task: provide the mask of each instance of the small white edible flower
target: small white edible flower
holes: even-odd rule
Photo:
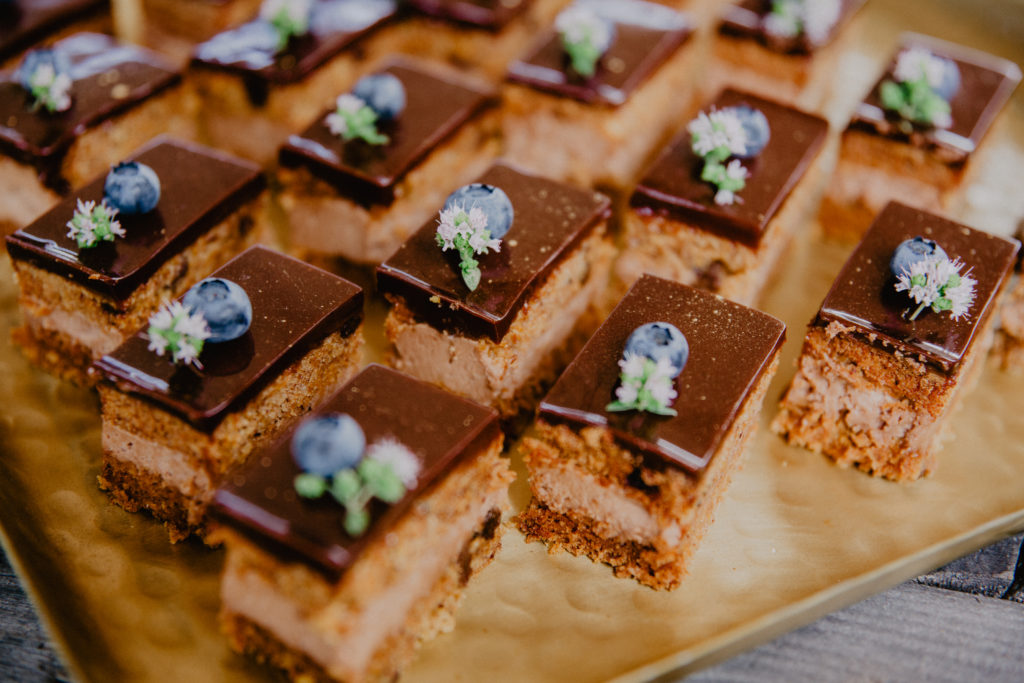
[[[199,313],[195,313],[178,301],[169,301],[150,317],[147,337],[149,342],[148,349],[162,357],[166,352],[170,352],[173,362],[189,364],[201,367],[198,358],[204,341],[210,337],[210,331],[206,319]]]
[[[41,63],[32,73],[28,80],[33,91],[38,90],[43,91],[39,96],[40,101],[51,111],[67,111],[71,105],[71,98],[69,93],[72,83],[71,77],[64,73],[57,73],[52,63]]]
[[[632,353],[625,353],[623,358],[619,360],[619,365],[623,373],[630,377],[641,377],[644,372],[646,358],[644,356]]]
[[[496,252],[500,251],[501,239],[490,239],[487,229],[488,222],[486,213],[478,207],[474,207],[467,212],[463,209],[462,205],[456,202],[447,209],[441,211],[437,231],[437,235],[440,239],[442,251],[459,248],[455,243],[455,239],[460,236],[464,238],[476,254],[486,254],[488,250]]]
[[[350,93],[345,93],[338,96],[336,100],[336,111],[328,115],[326,119],[326,123],[331,133],[338,136],[345,136],[348,132],[348,124],[346,118],[342,113],[354,114],[367,104],[364,100]]]
[[[893,74],[895,79],[900,82],[908,82],[917,80],[924,77],[931,88],[936,89],[942,84],[946,67],[945,61],[924,48],[920,47],[912,47],[901,52],[897,59]]]
[[[713,110],[708,113],[702,112],[688,124],[687,130],[692,135],[692,148],[695,153],[703,157],[719,147],[726,147],[730,154],[741,154],[746,150],[747,138],[745,130],[738,116],[730,108],[721,110]]]
[[[108,205],[105,199],[98,205],[92,200],[85,202],[78,198],[76,210],[72,218],[65,224],[69,229],[67,237],[75,240],[81,248],[89,248],[94,246],[101,241],[113,241],[114,237],[124,237],[126,233],[120,223],[114,218],[118,213],[117,209]]]
[[[367,457],[389,467],[408,490],[416,484],[421,468],[420,460],[405,446],[393,438],[388,437],[375,442],[367,448],[366,458]]]
[[[580,43],[588,41],[599,53],[603,54],[611,44],[612,36],[609,22],[601,18],[590,9],[581,5],[572,5],[557,15],[555,22],[555,29],[567,43]]]
[[[972,276],[966,274],[961,277],[961,283],[954,287],[946,288],[945,295],[950,301],[952,306],[950,311],[951,317],[955,320],[967,314],[974,302],[976,281]]]
[[[312,6],[312,0],[264,0],[260,8],[260,19],[271,22],[278,18],[283,12],[286,19],[295,24],[300,24],[307,22]]]
[[[963,274],[959,273],[965,265],[959,258],[952,261],[942,255],[933,255],[914,262],[908,270],[904,270],[897,278],[895,289],[899,291],[905,291],[912,300],[919,305],[919,309],[909,318],[913,321],[924,307],[931,307],[938,312],[948,310],[954,320],[967,314],[974,301],[976,281],[968,272]]]

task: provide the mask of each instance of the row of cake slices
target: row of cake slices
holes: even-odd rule
[[[297,248],[364,263],[378,264],[418,226],[448,192],[480,174],[499,152],[512,163],[552,178],[635,198],[645,221],[618,215],[631,245],[634,233],[665,229],[652,215],[684,214],[691,227],[725,238],[712,249],[703,243],[680,260],[642,250],[621,268],[625,285],[645,270],[679,279],[702,277],[722,284],[722,293],[748,302],[765,273],[750,265],[771,263],[800,201],[784,201],[804,177],[823,180],[828,171],[813,165],[825,134],[800,117],[768,120],[773,101],[819,112],[831,98],[824,87],[838,80],[836,60],[856,43],[859,1],[766,3],[753,10],[744,3],[723,9],[708,69],[689,15],[638,0],[581,0],[551,20],[552,10],[528,32],[532,42],[502,61],[501,99],[493,85],[420,62],[382,65],[383,56],[407,50],[393,35],[414,19],[391,22],[396,7],[358,0],[268,1],[260,17],[217,34],[197,47],[185,76],[158,55],[93,34],[68,37],[48,51],[29,53],[0,78],[0,172],[18,199],[0,206],[0,227],[19,228],[63,196],[160,132],[200,140],[265,164],[277,164],[288,235]],[[909,33],[842,133],[840,159],[820,210],[828,234],[855,241],[886,202],[894,198],[955,213],[980,162],[976,149],[990,134],[1021,75],[1016,65],[990,55]],[[716,157],[700,171],[713,182],[689,183],[659,175],[657,153],[669,164],[688,154]],[[745,129],[716,151],[714,134],[696,143],[694,126],[738,128]],[[688,113],[694,100],[703,102],[703,112],[740,106],[739,114],[696,123]],[[428,44],[450,45],[479,30],[459,24]],[[517,12],[538,9],[525,2],[502,17],[513,25],[527,20]],[[746,95],[715,99],[723,84],[737,84]],[[433,10],[459,18],[466,5],[442,3]],[[322,234],[324,220],[351,228]],[[490,56],[499,51],[487,42],[475,54]],[[681,127],[687,127],[667,149],[662,142]],[[31,85],[37,69],[51,80]],[[755,148],[768,147],[765,160],[745,147]]]
[[[223,586],[224,617],[233,644],[299,674],[313,669],[343,679],[390,674],[410,659],[416,642],[441,624],[469,576],[494,557],[511,474],[503,452],[502,419],[537,415],[521,449],[534,496],[516,522],[526,537],[607,563],[616,573],[660,590],[677,587],[758,421],[785,336],[784,323],[764,313],[688,285],[644,273],[593,334],[614,250],[607,232],[608,198],[498,164],[448,198],[437,213],[377,269],[377,287],[391,304],[385,325],[391,368],[362,366],[363,293],[358,285],[261,245],[254,211],[265,182],[257,167],[190,144],[159,139],[6,240],[18,282],[24,324],[15,334],[32,361],[98,386],[103,411],[101,487],[123,508],[152,512],[177,540],[195,532],[229,547]],[[884,209],[844,267],[809,328],[799,366],[773,427],[791,441],[896,481],[917,478],[929,471],[946,418],[981,366],[1019,244],[895,202]],[[309,595],[331,596],[310,609]]]

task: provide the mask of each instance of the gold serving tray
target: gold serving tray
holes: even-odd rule
[[[759,430],[682,587],[672,593],[656,592],[613,576],[607,567],[564,554],[551,556],[510,529],[497,560],[470,585],[454,631],[426,645],[404,681],[631,681],[683,673],[705,666],[1024,528],[1024,398],[1019,378],[1002,373],[991,360],[978,386],[951,422],[955,436],[944,446],[935,475],[911,485],[897,485],[834,466],[823,458],[785,445],[767,429],[781,391],[791,377],[805,327],[846,256],[849,248],[820,242],[810,221],[762,305],[790,326],[781,369],[769,393]],[[74,677],[84,681],[216,681],[275,680],[275,673],[230,652],[218,629],[219,573],[224,553],[193,542],[171,545],[163,528],[146,516],[129,514],[109,504],[95,484],[101,458],[98,401],[93,393],[63,384],[29,367],[7,340],[18,316],[9,262],[0,256],[0,360],[0,537]],[[859,52],[847,55],[837,76],[856,100],[893,49],[899,30],[915,30],[986,49],[1024,64],[1024,4],[1017,0],[984,4],[960,0],[889,3],[875,0],[864,10]],[[986,140],[988,169],[961,215],[966,222],[994,232],[1009,234],[1024,214],[1024,195],[1018,183],[1024,169],[1024,95],[1018,92],[999,138]],[[368,316],[372,357],[379,349],[382,308],[374,302]],[[529,491],[522,480],[512,487],[516,505],[522,507]],[[851,102],[841,102],[832,113],[837,122]]]

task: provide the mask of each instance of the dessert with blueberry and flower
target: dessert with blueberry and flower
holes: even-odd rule
[[[521,445],[533,498],[515,521],[529,541],[542,540],[551,551],[563,550],[609,564],[617,577],[628,577],[655,589],[672,589],[678,586],[751,437],[757,427],[764,395],[776,370],[786,326],[774,317],[703,291],[647,274],[638,280],[542,400],[535,427]]]
[[[362,352],[362,290],[348,281],[290,257],[257,245],[243,252],[176,299],[166,300],[139,331],[95,363],[101,380],[103,466],[99,482],[112,501],[130,511],[147,510],[166,524],[173,542],[206,530],[206,508],[229,469],[244,462],[254,451],[267,444],[338,389],[359,370]]]
[[[825,455],[843,466],[854,466],[871,474],[897,481],[915,480],[931,472],[951,413],[975,383],[993,339],[996,313],[1021,243],[975,229],[896,202],[886,206],[843,267],[807,331],[796,374],[783,398],[772,428],[790,443]]]
[[[6,244],[18,284],[22,324],[12,336],[32,362],[57,375],[87,385],[96,380],[87,373],[92,361],[112,351],[141,326],[166,298],[174,298],[268,232],[263,208],[265,183],[256,166],[198,146],[160,138],[72,194],[34,222],[7,237]]]
[[[916,34],[905,34],[890,66],[856,109],[841,137],[840,157],[820,210],[820,221],[826,234],[843,240],[856,241],[891,199],[930,209],[956,210],[978,169],[984,165],[984,151],[998,145],[999,127],[1007,101],[1021,79],[1021,69],[1012,62],[981,52]]]
[[[646,272],[712,291],[744,304],[753,304],[760,297],[793,235],[804,223],[822,183],[818,161],[829,127],[824,119],[772,101],[729,89],[696,116],[646,171],[632,195],[624,222],[625,248],[614,268],[619,292]]]
[[[0,67],[15,66],[26,49],[55,41],[72,34],[83,32],[110,32],[110,21],[109,2],[101,0],[4,0],[0,2]]]
[[[689,110],[693,78],[691,71],[696,53],[690,40],[693,30],[689,16],[662,5],[636,0],[579,0],[559,14],[551,28],[540,34],[537,43],[509,66],[503,92],[504,155],[515,164],[548,177],[586,187],[626,188],[658,145],[678,124],[679,113]]]
[[[200,123],[207,135],[225,149],[262,163],[271,163],[288,136],[303,129],[317,118],[324,106],[352,84],[381,58],[387,49],[374,43],[380,26],[397,14],[397,0],[262,0],[258,15],[248,22],[222,32],[196,47],[191,62],[190,77],[201,98]]]
[[[28,224],[70,191],[88,181],[162,132],[186,139],[194,137],[194,99],[181,83],[181,75],[158,54],[97,34],[81,32],[47,47],[28,51],[17,65],[0,73],[0,172],[6,197],[0,206],[0,232],[9,232]]]
[[[722,10],[712,42],[712,58],[704,84],[704,91],[712,95],[726,85],[812,111],[825,111],[835,91],[840,57],[859,36],[854,19],[866,0],[735,0]]]
[[[475,182],[452,192],[435,218],[426,223],[377,269],[377,286],[392,305],[384,325],[389,343],[389,361],[397,369],[497,409],[504,419],[533,411],[540,397],[596,325],[595,305],[605,287],[614,249],[606,226],[611,213],[610,200],[597,193],[568,186],[497,164]]]
[[[295,428],[234,471],[216,495],[210,512],[217,525],[212,537],[226,546],[227,554],[221,585],[221,619],[233,648],[286,671],[292,680],[394,681],[422,643],[454,627],[454,613],[470,578],[489,564],[501,546],[502,515],[509,508],[508,487],[514,476],[501,454],[503,437],[494,411],[384,367],[372,364]]]
[[[410,11],[390,30],[393,49],[402,53],[449,64],[492,81],[501,81],[508,65],[528,48],[542,30],[551,24],[555,16],[571,0],[409,0],[404,4]]]
[[[473,180],[489,167],[499,151],[500,125],[496,95],[490,86],[449,70],[401,60],[360,79],[351,90],[336,96],[333,107],[303,132],[290,137],[281,150],[278,174],[282,190],[279,200],[287,213],[289,244],[304,255],[340,257],[351,262],[376,265],[392,254],[399,245],[432,215],[452,190]]]

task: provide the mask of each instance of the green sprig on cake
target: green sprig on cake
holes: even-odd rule
[[[748,171],[738,158],[734,158],[726,163],[732,157],[744,154],[747,149],[747,133],[735,109],[724,109],[702,112],[688,124],[687,130],[691,135],[691,149],[704,161],[700,178],[716,187],[714,202],[719,205],[731,205],[737,201],[737,193],[745,188]]]
[[[689,358],[689,344],[684,334],[675,326],[666,322],[652,322],[637,327],[626,341],[622,357],[618,362],[620,369],[619,381],[615,391],[615,400],[606,405],[605,410],[611,412],[620,412],[632,410],[647,412],[662,416],[677,416],[677,411],[671,407],[676,398],[675,379],[681,373]]]
[[[611,46],[615,36],[615,26],[613,22],[597,14],[590,9],[580,5],[573,5],[560,13],[555,20],[555,28],[560,37],[564,51],[569,58],[571,67],[577,74],[588,78],[594,76],[598,62]]]
[[[277,33],[278,39],[277,50],[281,51],[285,48],[293,37],[304,35],[308,32],[312,5],[312,0],[264,0],[260,9],[260,18],[270,24]]]
[[[80,249],[92,248],[105,241],[112,242],[118,237],[125,237],[125,232],[120,223],[115,218],[119,211],[108,204],[105,198],[98,203],[92,200],[84,202],[80,199],[77,200],[77,207],[71,219],[65,224],[69,229],[67,236],[75,241]]]
[[[882,107],[897,114],[907,123],[943,129],[952,126],[950,99],[959,87],[959,70],[953,61],[936,56],[925,48],[913,47],[900,52],[893,70],[893,78],[882,82],[879,93]]]

